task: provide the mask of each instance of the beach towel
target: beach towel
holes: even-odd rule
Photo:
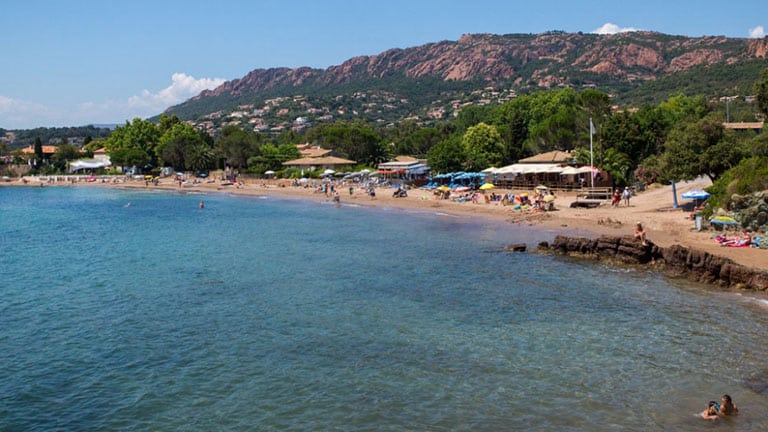
[[[749,242],[745,240],[739,240],[738,242],[734,243],[725,244],[726,247],[749,247],[751,246],[750,242]]]

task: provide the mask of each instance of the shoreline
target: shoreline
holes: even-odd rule
[[[704,227],[701,232],[694,230],[694,222],[682,208],[673,209],[671,186],[654,186],[632,197],[629,207],[612,208],[608,200],[595,208],[571,208],[570,204],[578,199],[575,192],[558,192],[555,201],[555,211],[529,212],[516,211],[510,206],[503,206],[498,202],[474,204],[470,202],[461,203],[449,200],[436,200],[431,191],[411,188],[405,198],[394,198],[390,187],[376,187],[376,198],[371,198],[354,183],[354,193],[349,195],[350,184],[338,187],[341,204],[350,203],[362,206],[391,207],[407,210],[416,210],[429,214],[443,213],[447,215],[470,218],[479,217],[505,223],[538,227],[565,234],[576,234],[590,238],[631,235],[636,222],[642,222],[649,239],[659,246],[668,247],[676,244],[726,258],[744,266],[768,272],[768,251],[755,248],[736,248],[722,247],[711,238],[714,231]],[[269,196],[283,196],[319,201],[332,201],[332,197],[316,192],[311,187],[291,186],[291,180],[246,180],[246,184],[224,186],[216,182],[181,187],[171,178],[161,179],[158,185],[146,186],[144,181],[110,182],[42,182],[43,187],[78,187],[83,186],[207,193],[226,193],[234,195]],[[709,185],[709,180],[702,179],[690,182],[684,182],[677,185],[678,197],[687,190],[700,189]],[[29,181],[25,185],[19,180],[0,184],[6,186],[41,187],[41,182],[36,178],[25,178]],[[519,193],[532,191],[496,189],[495,193]]]

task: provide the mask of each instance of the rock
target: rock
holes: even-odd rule
[[[506,250],[512,252],[525,252],[527,249],[527,245],[524,243],[517,243],[515,244],[511,244],[506,247]]]
[[[663,268],[672,276],[682,276],[694,281],[736,289],[748,289],[762,291],[768,290],[768,272],[751,268],[735,263],[731,260],[702,251],[675,245],[665,248],[660,247],[649,241],[645,246],[631,237],[619,237],[603,236],[597,239],[591,239],[558,235],[550,246],[550,250],[556,254],[603,259],[630,265],[646,265]]]

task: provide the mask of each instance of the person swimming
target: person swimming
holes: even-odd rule
[[[715,401],[709,401],[707,408],[700,414],[704,419],[711,420],[717,420],[719,417],[718,410],[720,409],[720,405]]]

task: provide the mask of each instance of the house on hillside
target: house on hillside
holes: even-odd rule
[[[27,164],[31,166],[35,165],[35,155],[34,144],[27,147],[22,149],[21,148],[21,152],[27,160]],[[43,160],[49,160],[55,153],[58,147],[50,145],[42,145]]]

